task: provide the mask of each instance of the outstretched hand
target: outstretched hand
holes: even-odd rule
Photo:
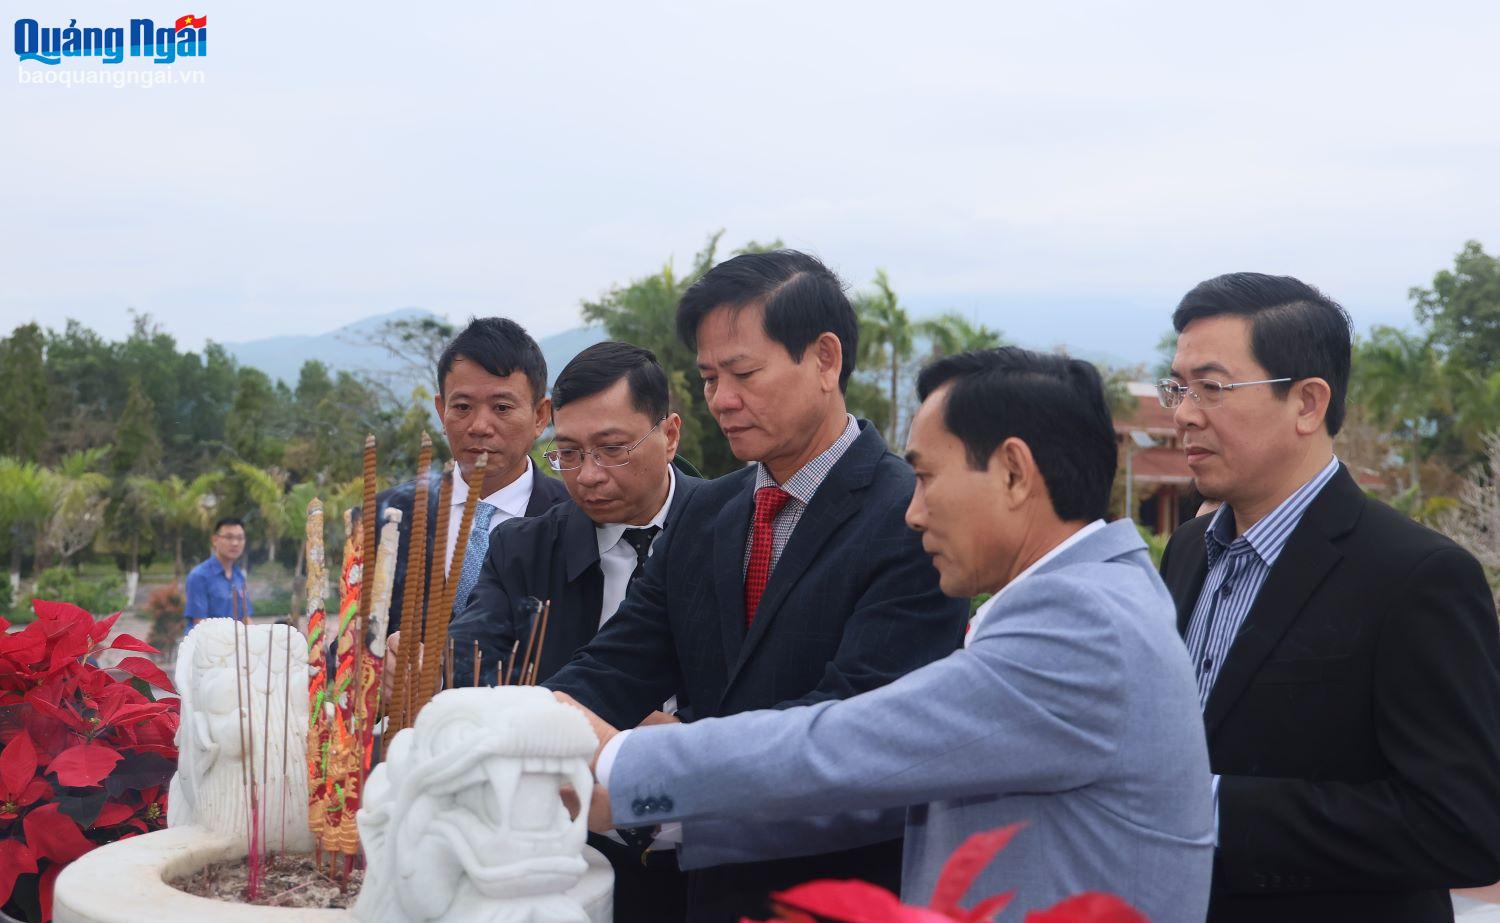
[[[559,702],[577,709],[582,712],[588,721],[598,741],[594,755],[590,762],[590,772],[596,771],[598,758],[603,749],[614,736],[618,734],[618,730],[604,721],[591,711],[566,693],[554,690],[554,695]]]

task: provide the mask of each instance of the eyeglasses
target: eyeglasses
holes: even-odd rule
[[[631,452],[653,434],[667,418],[663,417],[642,437],[630,445],[618,444],[598,446],[592,451],[570,448],[554,448],[546,452],[544,456],[553,470],[560,471],[575,470],[581,468],[585,457],[592,456],[596,465],[602,468],[622,467],[629,464]]]
[[[1173,409],[1182,404],[1184,397],[1190,397],[1197,406],[1207,408],[1219,406],[1223,401],[1227,392],[1254,385],[1285,383],[1295,380],[1287,377],[1272,379],[1230,383],[1223,383],[1210,379],[1198,379],[1182,384],[1170,379],[1158,380],[1156,387],[1160,404],[1167,409]]]

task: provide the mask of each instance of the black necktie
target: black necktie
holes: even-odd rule
[[[634,548],[637,558],[637,563],[630,577],[631,585],[642,575],[651,546],[655,536],[660,530],[660,526],[651,526],[644,528],[626,528],[623,533],[623,539]]]

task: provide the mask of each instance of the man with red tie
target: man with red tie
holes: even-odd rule
[[[848,414],[843,396],[857,353],[857,320],[837,277],[816,258],[790,250],[738,256],[712,269],[685,294],[677,312],[678,334],[696,353],[708,406],[745,469],[699,486],[672,532],[659,538],[640,578],[609,623],[546,686],[569,694],[616,727],[633,727],[674,694],[684,721],[849,697],[883,685],[956,649],[961,641],[968,604],[942,595],[936,569],[903,519],[915,485],[911,467],[891,453],[875,427]],[[679,837],[677,860],[688,873],[688,920],[714,922],[766,916],[768,892],[818,878],[861,878],[895,890],[900,880],[900,830],[872,825],[869,838],[819,855],[774,861],[748,861],[759,841],[785,835],[784,827],[740,822],[730,838],[719,827],[695,842],[695,826],[657,832],[657,843]]]

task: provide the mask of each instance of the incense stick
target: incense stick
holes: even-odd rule
[[[481,652],[479,643],[476,638],[473,642],[473,680],[472,684],[475,688],[480,686],[481,668]]]
[[[250,794],[250,784],[247,774],[247,762],[243,757],[248,752],[246,740],[246,705],[241,684],[242,669],[240,647],[240,640],[237,593],[231,590],[231,622],[233,629],[235,656],[235,671],[237,703],[237,726],[239,731],[241,760],[242,793],[245,799],[247,834],[247,873],[253,887],[253,847],[254,839],[252,829],[254,813],[252,809],[253,800]]]
[[[514,670],[516,657],[518,652],[520,642],[518,637],[513,643],[510,655],[507,661],[505,673],[502,681],[502,685],[510,685]],[[500,679],[498,667],[497,665],[497,679]]]
[[[409,689],[403,726],[408,727],[414,724],[416,713],[431,695],[436,683],[436,662],[440,637],[437,633],[437,610],[440,609],[446,586],[446,564],[444,552],[450,516],[454,464],[451,460],[444,466],[432,550],[420,644],[421,649],[413,652],[412,666],[407,679]]]
[[[421,636],[422,610],[427,595],[426,568],[429,483],[432,443],[430,436],[424,431],[421,438],[417,477],[409,535],[408,554],[404,568],[405,579],[400,630],[405,630],[409,643],[398,650],[392,692],[392,701],[388,706],[385,746],[388,747],[393,734],[405,726],[410,698],[409,676]]]

